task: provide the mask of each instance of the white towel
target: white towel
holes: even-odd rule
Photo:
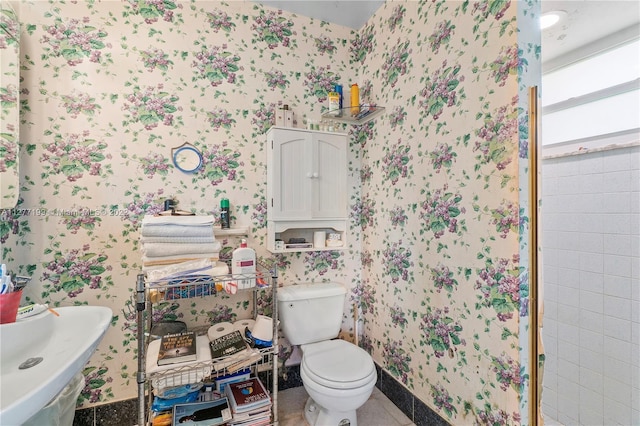
[[[162,216],[144,215],[142,222],[142,227],[149,226],[173,225],[194,226],[204,226],[213,225],[215,219],[213,215],[197,216]]]
[[[141,229],[140,234],[145,237],[208,237],[214,234],[212,225],[198,226],[193,226],[170,224],[164,225],[152,225],[142,226]]]
[[[183,244],[190,243],[215,243],[216,240],[212,233],[210,236],[195,237],[181,236],[141,236],[139,241],[143,244],[152,243]]]
[[[176,255],[208,254],[213,253],[218,253],[222,247],[220,242],[216,241],[212,243],[167,244],[165,243],[151,243],[145,244],[140,248],[144,256],[151,257],[162,257]]]

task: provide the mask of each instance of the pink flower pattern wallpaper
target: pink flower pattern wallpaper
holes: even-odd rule
[[[30,1],[12,2],[20,23],[20,193],[17,208],[2,210],[2,259],[18,273],[33,277],[26,297],[55,306],[85,304],[110,306],[114,314],[110,330],[85,369],[85,387],[77,404],[82,408],[136,397],[136,328],[133,294],[142,263],[138,237],[142,216],[161,212],[165,198],[176,198],[179,209],[218,216],[221,197],[230,198],[232,226],[247,226],[249,246],[278,266],[281,286],[310,281],[339,281],[349,288],[343,323],[345,339],[358,332],[360,343],[383,369],[446,420],[454,424],[525,424],[529,375],[527,355],[528,295],[527,264],[528,239],[526,86],[539,83],[539,30],[535,29],[537,2],[500,0],[458,1],[387,1],[359,31],[248,2],[144,0],[82,1]],[[285,104],[294,111],[297,128],[319,118],[328,105],[327,93],[336,83],[347,87],[357,82],[362,98],[386,108],[381,116],[363,125],[340,125],[339,130],[348,134],[349,223],[351,235],[347,249],[272,256],[266,249],[266,131],[275,124],[275,110]],[[248,317],[249,303],[237,295],[163,302],[153,311],[157,319],[179,319],[200,325]],[[203,153],[202,169],[189,175],[173,166],[171,150],[187,141]],[[226,257],[240,243],[236,237],[219,237]],[[268,312],[269,295],[263,293],[259,304]],[[353,309],[358,309],[360,324],[353,324]]]

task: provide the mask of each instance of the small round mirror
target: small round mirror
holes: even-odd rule
[[[201,152],[194,146],[188,143],[184,143],[183,145],[172,149],[172,157],[174,166],[184,173],[194,173],[198,171],[202,165],[203,160]]]

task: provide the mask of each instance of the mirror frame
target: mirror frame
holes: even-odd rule
[[[187,142],[178,147],[172,149],[172,160],[175,167],[179,170],[185,173],[196,173],[202,167],[203,159],[201,152],[193,145]]]

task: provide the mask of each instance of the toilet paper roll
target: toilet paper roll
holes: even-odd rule
[[[257,315],[255,323],[251,330],[251,334],[254,338],[259,339],[265,341],[271,341],[273,334],[273,323],[272,318],[261,315]]]
[[[208,329],[208,337],[210,341],[212,341],[220,337],[230,333],[235,330],[233,324],[229,322],[221,322],[216,324],[215,324]]]
[[[251,319],[242,319],[244,320],[239,320],[234,322],[233,325],[234,329],[239,331],[244,335],[245,328],[249,328],[249,330],[252,330],[255,324],[255,320]]]
[[[313,235],[313,244],[314,248],[324,248],[325,246],[326,234],[324,231],[315,231]]]

